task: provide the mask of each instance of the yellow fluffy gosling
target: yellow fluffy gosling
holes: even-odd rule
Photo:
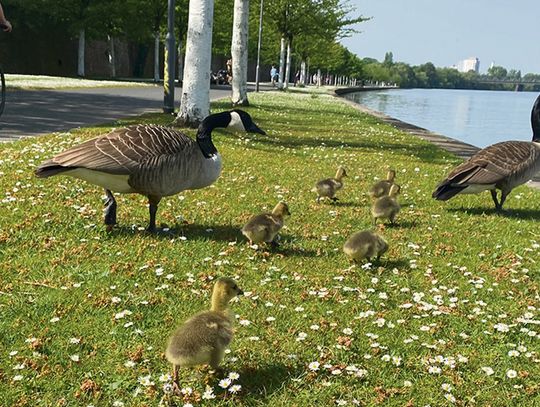
[[[388,249],[388,244],[381,236],[369,230],[355,233],[346,241],[343,247],[343,251],[349,258],[355,262],[359,262],[366,257],[369,263],[374,256],[378,262],[381,255],[385,253]]]
[[[280,230],[284,224],[284,215],[291,215],[288,206],[285,202],[279,202],[274,208],[271,213],[263,213],[252,217],[241,230],[241,231],[248,239],[251,245],[264,242],[266,243],[270,243],[274,246],[278,245],[276,238]]]
[[[214,285],[211,302],[211,309],[194,315],[175,331],[169,340],[166,351],[166,359],[173,364],[173,384],[178,392],[178,367],[188,367],[203,364],[208,364],[216,370],[223,358],[225,350],[233,338],[233,318],[229,308],[229,303],[232,298],[243,293],[234,280],[227,278],[219,278]]]
[[[373,198],[379,198],[383,196],[388,195],[391,187],[394,183],[395,177],[395,170],[391,169],[387,171],[387,176],[386,180],[382,180],[378,182],[373,185],[370,191],[370,196]]]
[[[393,184],[389,191],[389,195],[381,197],[374,201],[372,206],[371,211],[373,218],[373,222],[375,225],[378,219],[389,219],[393,225],[395,217],[400,210],[400,206],[397,200],[397,196],[400,190],[400,186]]]
[[[317,192],[317,202],[320,202],[321,198],[326,197],[330,199],[335,202],[339,199],[335,196],[336,192],[343,187],[343,177],[348,176],[344,167],[340,166],[337,170],[335,178],[330,178],[321,180],[317,182],[315,186],[312,190],[312,192]]]

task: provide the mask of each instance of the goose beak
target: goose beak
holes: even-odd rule
[[[244,295],[244,294],[243,290],[239,289],[238,290],[237,296],[239,296]]]
[[[246,131],[252,133],[257,133],[263,135],[267,135],[267,133],[263,130],[258,127],[258,126],[253,123],[251,125]]]

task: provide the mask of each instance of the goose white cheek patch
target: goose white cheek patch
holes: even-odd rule
[[[240,115],[236,112],[231,112],[231,120],[227,128],[230,129],[241,131],[245,131],[245,128],[241,119]]]

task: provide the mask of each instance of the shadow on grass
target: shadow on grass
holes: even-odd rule
[[[385,259],[383,256],[380,261],[378,265],[384,266],[384,267],[388,269],[393,268],[403,269],[409,266],[409,262],[407,260],[401,259]]]
[[[260,402],[286,386],[288,382],[299,375],[300,371],[298,367],[293,367],[280,363],[274,363],[258,367],[254,367],[248,366],[244,367],[238,371],[242,380],[242,388],[245,401],[251,400],[253,402],[258,401]]]
[[[384,228],[387,229],[412,228],[416,226],[417,226],[418,222],[414,220],[413,221],[405,220],[398,220],[393,223],[393,224],[388,221],[382,222],[377,222],[377,227],[384,224]]]
[[[465,214],[477,215],[498,216],[509,218],[520,219],[527,219],[540,220],[540,210],[536,209],[510,209],[499,211],[494,208],[478,207],[468,208],[462,207],[460,208],[448,208],[447,211],[456,213],[457,212]]]
[[[229,225],[205,224],[184,224],[182,225],[176,224],[165,231],[161,226],[154,234],[145,230],[141,230],[126,226],[116,226],[109,234],[111,237],[120,238],[128,236],[146,236],[150,238],[161,239],[171,239],[185,236],[189,240],[193,240],[240,241],[244,239],[240,231],[240,227]]]

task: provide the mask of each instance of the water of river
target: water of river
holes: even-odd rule
[[[532,133],[530,122],[531,109],[538,94],[533,92],[484,91],[468,90],[417,89],[387,90],[358,92],[345,95],[345,97],[369,108],[401,120],[479,147],[485,147],[500,141],[513,140],[531,141]]]

